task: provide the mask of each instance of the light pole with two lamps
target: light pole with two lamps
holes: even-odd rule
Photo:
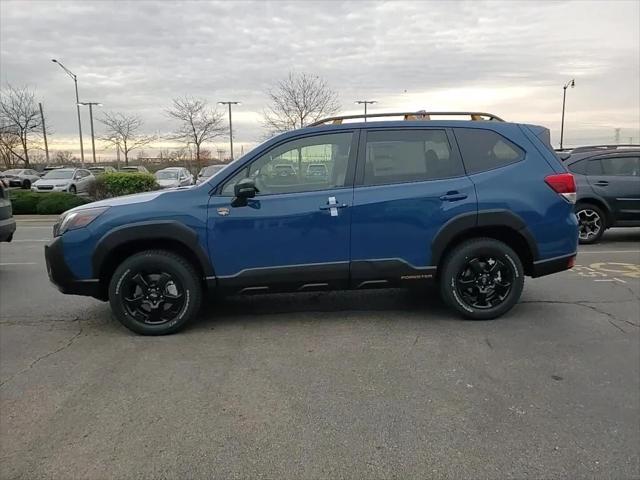
[[[353,102],[356,104],[363,104],[364,106],[364,121],[367,122],[367,105],[377,103],[377,101],[373,100],[360,100]]]
[[[228,105],[229,119],[229,125],[230,147],[230,160],[232,161],[234,160],[233,145],[232,121],[232,105],[239,105],[242,103],[235,101],[221,101],[217,104],[224,105]]]
[[[97,102],[79,102],[78,105],[89,106],[90,120],[91,129],[92,149],[93,162],[95,165],[96,161],[95,144],[94,127],[92,109],[93,106],[102,106],[102,104]]]

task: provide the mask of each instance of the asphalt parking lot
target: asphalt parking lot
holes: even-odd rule
[[[640,477],[640,229],[610,230],[600,245],[581,247],[575,270],[527,282],[521,303],[508,316],[489,322],[462,321],[442,306],[433,291],[379,291],[240,297],[212,300],[200,320],[178,335],[157,338],[136,336],[111,319],[108,305],[92,299],[61,295],[48,281],[41,247],[51,234],[51,220],[20,220],[14,242],[0,245],[0,477],[5,478],[441,478],[578,477],[636,478]]]

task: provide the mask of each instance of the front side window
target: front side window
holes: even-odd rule
[[[601,159],[602,170],[604,175],[617,176],[640,176],[640,157],[611,157]]]
[[[467,172],[471,174],[490,170],[511,164],[519,161],[524,158],[524,153],[522,149],[494,131],[481,129],[461,128],[456,128],[455,133]]]
[[[345,181],[353,133],[348,132],[308,137],[291,141],[276,147],[258,158],[231,178],[223,187],[222,194],[226,196],[233,196],[235,183],[244,178],[252,178],[258,190],[258,195],[262,195],[303,192],[331,189],[345,186]],[[323,174],[318,174],[322,168]]]
[[[384,130],[367,132],[366,153],[364,172],[364,185],[374,185],[413,182],[447,178],[463,175],[464,171],[460,160],[452,154],[449,142],[445,130]]]

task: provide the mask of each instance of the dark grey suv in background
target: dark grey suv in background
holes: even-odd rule
[[[577,148],[564,155],[564,162],[570,172],[574,173],[577,189],[576,214],[579,221],[579,243],[589,244],[598,242],[606,229],[612,227],[629,227],[640,226],[640,145],[603,145]]]

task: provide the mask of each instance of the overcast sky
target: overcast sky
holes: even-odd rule
[[[173,97],[189,94],[211,101],[236,100],[243,103],[234,110],[234,136],[238,145],[252,146],[265,135],[260,120],[268,88],[292,70],[321,75],[339,93],[344,113],[360,112],[352,101],[362,98],[378,100],[375,110],[486,110],[512,121],[542,124],[552,129],[552,141],[558,144],[563,84],[575,77],[576,88],[567,92],[565,144],[614,142],[614,128],[621,128],[621,140],[640,142],[640,4],[639,0],[590,2],[513,1],[509,2],[309,2],[188,2],[14,1],[0,0],[1,82],[34,87],[55,132],[50,139],[51,148],[78,148],[73,81],[49,59],[57,58],[78,75],[81,101],[101,101],[103,110],[140,114],[149,133],[170,131],[172,122],[163,113]],[[88,114],[84,113],[85,146],[90,144]],[[226,147],[226,138],[211,147]]]

